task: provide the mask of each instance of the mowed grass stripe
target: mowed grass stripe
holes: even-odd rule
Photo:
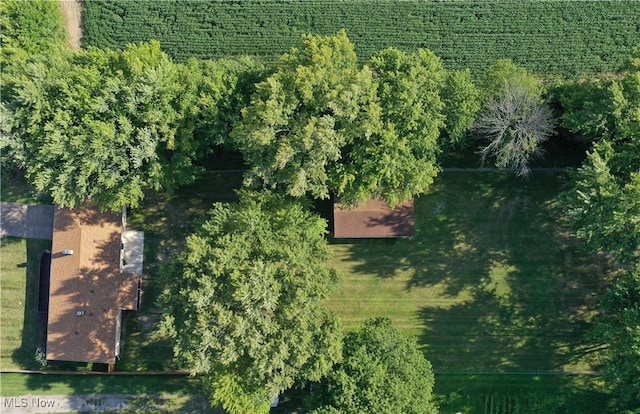
[[[588,342],[585,335],[595,311],[596,301],[606,284],[607,263],[580,252],[564,227],[557,197],[567,184],[564,174],[536,174],[528,181],[523,181],[505,173],[441,173],[431,193],[416,201],[416,235],[411,239],[385,240],[365,240],[332,244],[332,265],[342,273],[342,283],[326,305],[341,316],[345,330],[354,329],[369,317],[388,316],[406,333],[416,337],[437,370],[546,370],[553,371],[590,369],[590,360],[580,352]]]

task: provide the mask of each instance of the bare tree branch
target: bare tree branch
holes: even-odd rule
[[[539,97],[534,95],[523,86],[507,81],[497,98],[488,101],[475,124],[474,130],[490,142],[479,151],[483,162],[490,158],[495,158],[495,166],[502,168],[513,168],[518,176],[528,176],[530,172],[529,163],[531,159],[542,155],[540,144],[548,139],[553,133],[554,124],[552,115],[546,104],[542,103]]]

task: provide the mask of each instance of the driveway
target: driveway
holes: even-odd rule
[[[11,236],[23,238],[30,238],[51,240],[53,232],[54,205],[35,205],[7,202],[0,202],[0,236]]]

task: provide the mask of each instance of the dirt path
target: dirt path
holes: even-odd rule
[[[63,17],[63,22],[67,32],[69,46],[75,51],[81,47],[82,31],[82,8],[79,0],[59,0],[60,7]]]

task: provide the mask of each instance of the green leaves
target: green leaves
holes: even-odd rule
[[[594,146],[594,150],[590,152],[583,166],[577,172],[575,179],[575,188],[565,195],[568,216],[577,236],[584,238],[591,250],[611,252],[621,262],[633,261],[640,247],[640,171],[631,172],[628,176],[614,175],[610,167],[619,156],[609,141],[602,141]]]
[[[613,386],[618,410],[636,410],[640,408],[638,404],[640,400],[640,266],[636,265],[618,276],[602,301],[604,312],[595,319],[594,337],[598,340],[608,344],[604,366],[604,375],[609,384]]]
[[[318,198],[337,197],[344,203],[353,204],[373,196],[382,198],[392,206],[427,191],[439,169],[436,163],[440,130],[445,126],[441,92],[444,86],[445,72],[441,62],[431,51],[423,50],[410,54],[394,49],[383,50],[371,60],[371,66],[358,66],[353,46],[342,30],[334,36],[303,36],[301,48],[284,55],[276,73],[258,85],[250,105],[243,109],[243,119],[235,126],[232,136],[250,168],[245,181],[250,186],[278,190],[295,197],[307,195]]]
[[[432,399],[432,389],[435,382],[431,366],[417,346],[415,340],[403,337],[393,326],[390,320],[386,318],[368,319],[359,331],[349,333],[344,340],[344,358],[314,389],[314,394],[306,401],[314,413],[340,412],[345,413],[434,413],[438,411]]]
[[[371,98],[371,85],[357,67],[353,47],[343,31],[334,36],[302,36],[302,49],[293,49],[282,58],[282,63],[276,73],[258,85],[250,105],[243,110],[243,120],[233,129],[234,142],[242,152],[251,169],[246,181],[250,185],[282,190],[287,194],[298,197],[309,193],[316,197],[325,198],[329,196],[330,188],[328,169],[341,157],[341,148],[354,137],[354,123],[366,108],[367,101]]]
[[[73,207],[92,200],[103,209],[119,210],[124,206],[138,207],[147,191],[163,190],[171,192],[180,186],[192,182],[204,169],[193,164],[195,160],[209,154],[212,145],[226,141],[229,130],[230,112],[238,112],[239,103],[230,97],[240,81],[242,74],[253,70],[250,62],[189,62],[185,65],[174,64],[161,50],[158,41],[129,47],[123,51],[89,49],[73,54],[68,52],[35,56],[23,67],[12,69],[6,76],[3,106],[9,118],[3,126],[3,145],[11,149],[6,160],[13,165],[26,168],[26,176],[40,192],[51,193],[56,204]]]
[[[238,401],[268,401],[280,392],[291,387],[296,380],[318,380],[341,355],[340,331],[336,319],[321,308],[320,303],[337,284],[336,272],[324,266],[328,253],[324,236],[327,224],[300,204],[270,193],[255,194],[241,193],[238,204],[217,204],[200,230],[188,238],[186,251],[164,269],[163,276],[166,286],[159,303],[165,308],[164,329],[175,341],[175,354],[191,372],[209,375],[214,387],[213,399],[231,412],[246,412],[246,404],[234,411]]]

